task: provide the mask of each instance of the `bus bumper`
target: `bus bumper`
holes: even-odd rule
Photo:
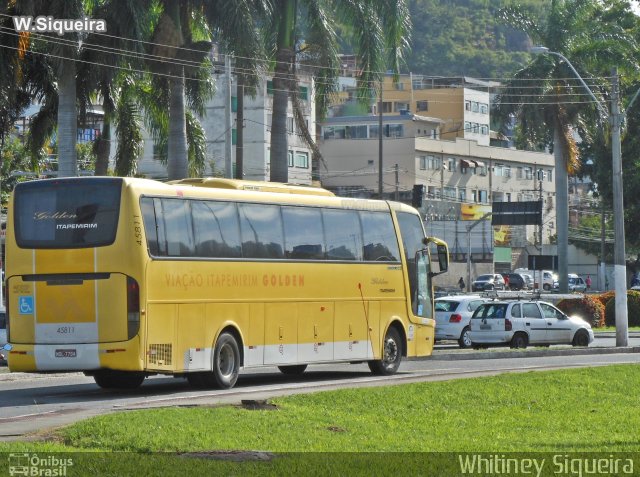
[[[12,349],[7,353],[9,369],[13,372],[46,372],[55,371],[64,372],[87,371],[102,369],[106,368],[127,371],[143,371],[143,361],[140,354],[138,336],[130,341],[113,343],[65,344],[25,345],[12,345]]]

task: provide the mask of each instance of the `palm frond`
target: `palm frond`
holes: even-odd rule
[[[186,119],[186,126],[188,149],[188,167],[190,177],[201,177],[204,175],[206,163],[206,134],[201,124],[191,111],[187,110],[185,115]]]

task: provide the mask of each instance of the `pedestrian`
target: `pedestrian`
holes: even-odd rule
[[[592,283],[592,280],[589,274],[588,274],[585,283],[586,281],[586,287],[587,291],[590,291]]]
[[[504,277],[503,275],[505,285],[504,288],[505,290],[509,290],[510,288],[510,283],[509,276],[505,274]]]
[[[466,287],[465,281],[464,280],[461,276],[458,282],[459,287],[461,292],[465,292],[464,291]]]

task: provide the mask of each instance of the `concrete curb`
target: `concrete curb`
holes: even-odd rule
[[[420,359],[443,360],[462,360],[485,359],[502,359],[543,357],[560,356],[595,355],[634,353],[640,353],[640,347],[635,346],[633,347],[628,347],[612,348],[602,347],[567,349],[534,350],[498,351],[460,352],[441,352],[435,351],[429,358],[417,358]]]

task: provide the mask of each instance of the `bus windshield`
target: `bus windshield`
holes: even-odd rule
[[[16,240],[20,248],[77,248],[103,246],[113,243],[117,229],[122,181],[115,179],[104,178],[86,182],[75,179],[58,179],[20,183],[17,187],[15,206]]]

